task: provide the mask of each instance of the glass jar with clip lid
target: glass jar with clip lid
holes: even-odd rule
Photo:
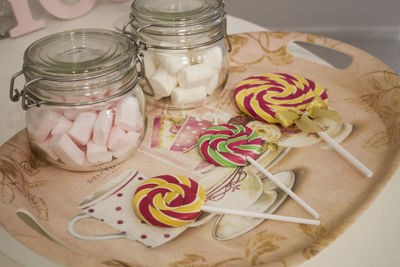
[[[176,109],[194,108],[215,100],[224,87],[228,77],[228,52],[230,48],[230,43],[226,31],[226,20],[223,0],[134,0],[131,6],[130,21],[124,25],[123,32],[135,42],[138,49],[138,54],[144,58],[146,87],[154,92],[154,96],[147,96],[147,103],[163,108]]]
[[[139,63],[136,57],[132,42],[123,34],[112,31],[96,29],[79,29],[49,35],[31,44],[24,53],[22,70],[12,76],[10,86],[10,99],[15,102],[22,100],[22,107],[26,112],[27,129],[32,149],[39,157],[60,168],[78,171],[89,171],[101,169],[118,163],[128,157],[140,144],[145,134],[145,101],[143,93],[138,83],[142,78],[142,72],[136,68]],[[23,74],[26,81],[22,90],[15,89],[16,78]]]

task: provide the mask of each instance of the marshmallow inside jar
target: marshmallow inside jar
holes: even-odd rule
[[[153,91],[155,95],[146,95],[147,103],[153,106],[170,109],[184,109],[197,107],[215,100],[224,88],[228,77],[228,51],[224,37],[226,37],[224,3],[220,0],[195,0],[175,1],[139,0],[132,3],[131,17],[135,18],[129,25],[133,32],[139,37],[139,49],[143,53],[146,81],[143,85],[147,91]]]
[[[92,29],[83,29],[57,33],[43,38],[30,45],[24,53],[24,69],[23,73],[27,81],[25,92],[22,105],[26,112],[27,131],[32,149],[38,157],[60,168],[76,171],[90,171],[102,169],[117,164],[132,154],[140,144],[144,137],[146,120],[145,113],[145,99],[141,88],[138,83],[138,72],[136,68],[136,59],[131,41],[122,34],[113,31]]]

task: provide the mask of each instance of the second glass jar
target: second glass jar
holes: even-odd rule
[[[223,0],[135,0],[132,4],[131,19],[124,29],[125,34],[129,35],[135,42],[139,53],[143,55],[144,61],[146,82],[143,86],[149,87],[148,91],[154,91],[154,96],[147,96],[147,103],[163,108],[176,109],[194,108],[215,100],[224,87],[228,77],[228,50],[225,39],[226,35],[226,21]],[[127,30],[128,25],[132,28],[133,32]]]

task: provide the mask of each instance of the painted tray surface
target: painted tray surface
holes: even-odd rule
[[[193,110],[173,111],[148,108],[147,136],[137,152],[120,165],[97,172],[79,173],[60,170],[38,160],[30,151],[25,130],[17,134],[0,148],[0,224],[12,235],[26,246],[51,259],[69,266],[286,266],[297,265],[317,254],[343,233],[369,205],[396,171],[400,160],[399,146],[400,132],[400,78],[386,65],[374,57],[350,45],[323,37],[308,34],[279,32],[255,32],[230,36],[233,47],[230,57],[230,76],[226,87],[218,101]],[[136,178],[164,174],[178,174],[190,176],[200,182],[207,191],[209,203],[222,206],[233,206],[246,208],[252,205],[262,193],[263,177],[250,167],[232,168],[213,167],[202,161],[195,148],[195,138],[203,128],[214,123],[225,122],[240,114],[232,101],[232,90],[238,82],[247,76],[273,72],[281,72],[301,75],[315,81],[328,89],[330,107],[338,111],[343,121],[353,127],[351,133],[342,143],[345,148],[373,170],[375,174],[372,179],[366,178],[333,151],[318,144],[310,146],[281,149],[263,159],[264,166],[268,166],[272,172],[294,172],[296,177],[293,190],[321,214],[321,225],[317,227],[272,221],[263,221],[250,231],[228,240],[216,240],[215,230],[220,218],[206,218],[203,225],[186,228],[178,233],[160,233],[171,240],[153,248],[148,248],[152,243],[139,242],[129,238],[110,222],[114,215],[109,213],[107,218],[88,218],[76,222],[74,229],[79,233],[92,236],[115,234],[121,238],[106,240],[85,240],[72,236],[68,229],[71,219],[83,212],[78,205],[85,199],[99,193],[108,194],[112,188],[107,186],[129,170],[139,170]],[[352,64],[345,69],[337,69],[293,56],[287,47],[294,41],[303,41],[334,49],[352,56]],[[289,198],[274,213],[305,218],[310,216]],[[128,225],[125,231],[134,233],[137,239],[148,237]],[[32,218],[45,232],[37,228],[33,229],[25,223]]]

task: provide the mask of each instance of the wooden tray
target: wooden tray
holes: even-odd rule
[[[194,110],[173,112],[163,110],[149,109],[148,129],[145,141],[134,155],[118,166],[97,172],[85,173],[68,172],[49,166],[35,157],[29,149],[26,132],[22,131],[0,147],[0,224],[15,238],[33,250],[53,260],[71,266],[264,266],[286,266],[297,265],[317,254],[339,236],[370,204],[395,172],[400,162],[399,146],[400,132],[400,78],[382,62],[365,52],[341,42],[309,34],[279,32],[257,32],[240,34],[230,36],[233,47],[231,54],[230,76],[226,88],[218,101]],[[293,190],[321,214],[321,223],[319,227],[269,221],[265,221],[252,230],[236,238],[223,241],[216,240],[212,234],[216,221],[215,217],[201,226],[188,229],[171,241],[155,248],[149,248],[140,243],[127,238],[108,240],[84,240],[73,237],[68,230],[68,222],[80,212],[78,205],[83,199],[114,178],[127,170],[136,169],[148,176],[164,174],[181,174],[193,177],[209,190],[219,183],[236,173],[257,176],[249,169],[214,169],[202,163],[194,149],[187,151],[172,148],[178,137],[179,131],[166,136],[160,133],[165,125],[183,127],[189,122],[223,122],[238,114],[238,110],[232,102],[232,89],[237,82],[250,75],[272,72],[283,72],[302,75],[328,88],[330,106],[338,112],[344,121],[354,126],[353,132],[343,143],[344,147],[374,171],[375,175],[370,179],[363,176],[334,151],[316,146],[293,148],[278,155],[267,163],[273,172],[294,171],[297,175]],[[338,50],[352,57],[352,64],[344,71],[292,56],[288,51],[288,45],[294,41],[303,41]],[[97,235],[104,232],[115,233],[115,229],[97,220],[89,219],[76,225],[78,231]],[[288,198],[275,213],[289,216],[310,217],[307,213]],[[250,180],[240,178],[222,186],[228,198],[234,199],[234,192],[245,192],[243,183]],[[156,120],[166,119],[161,128],[153,127]],[[33,229],[25,222],[32,220],[41,227]]]

